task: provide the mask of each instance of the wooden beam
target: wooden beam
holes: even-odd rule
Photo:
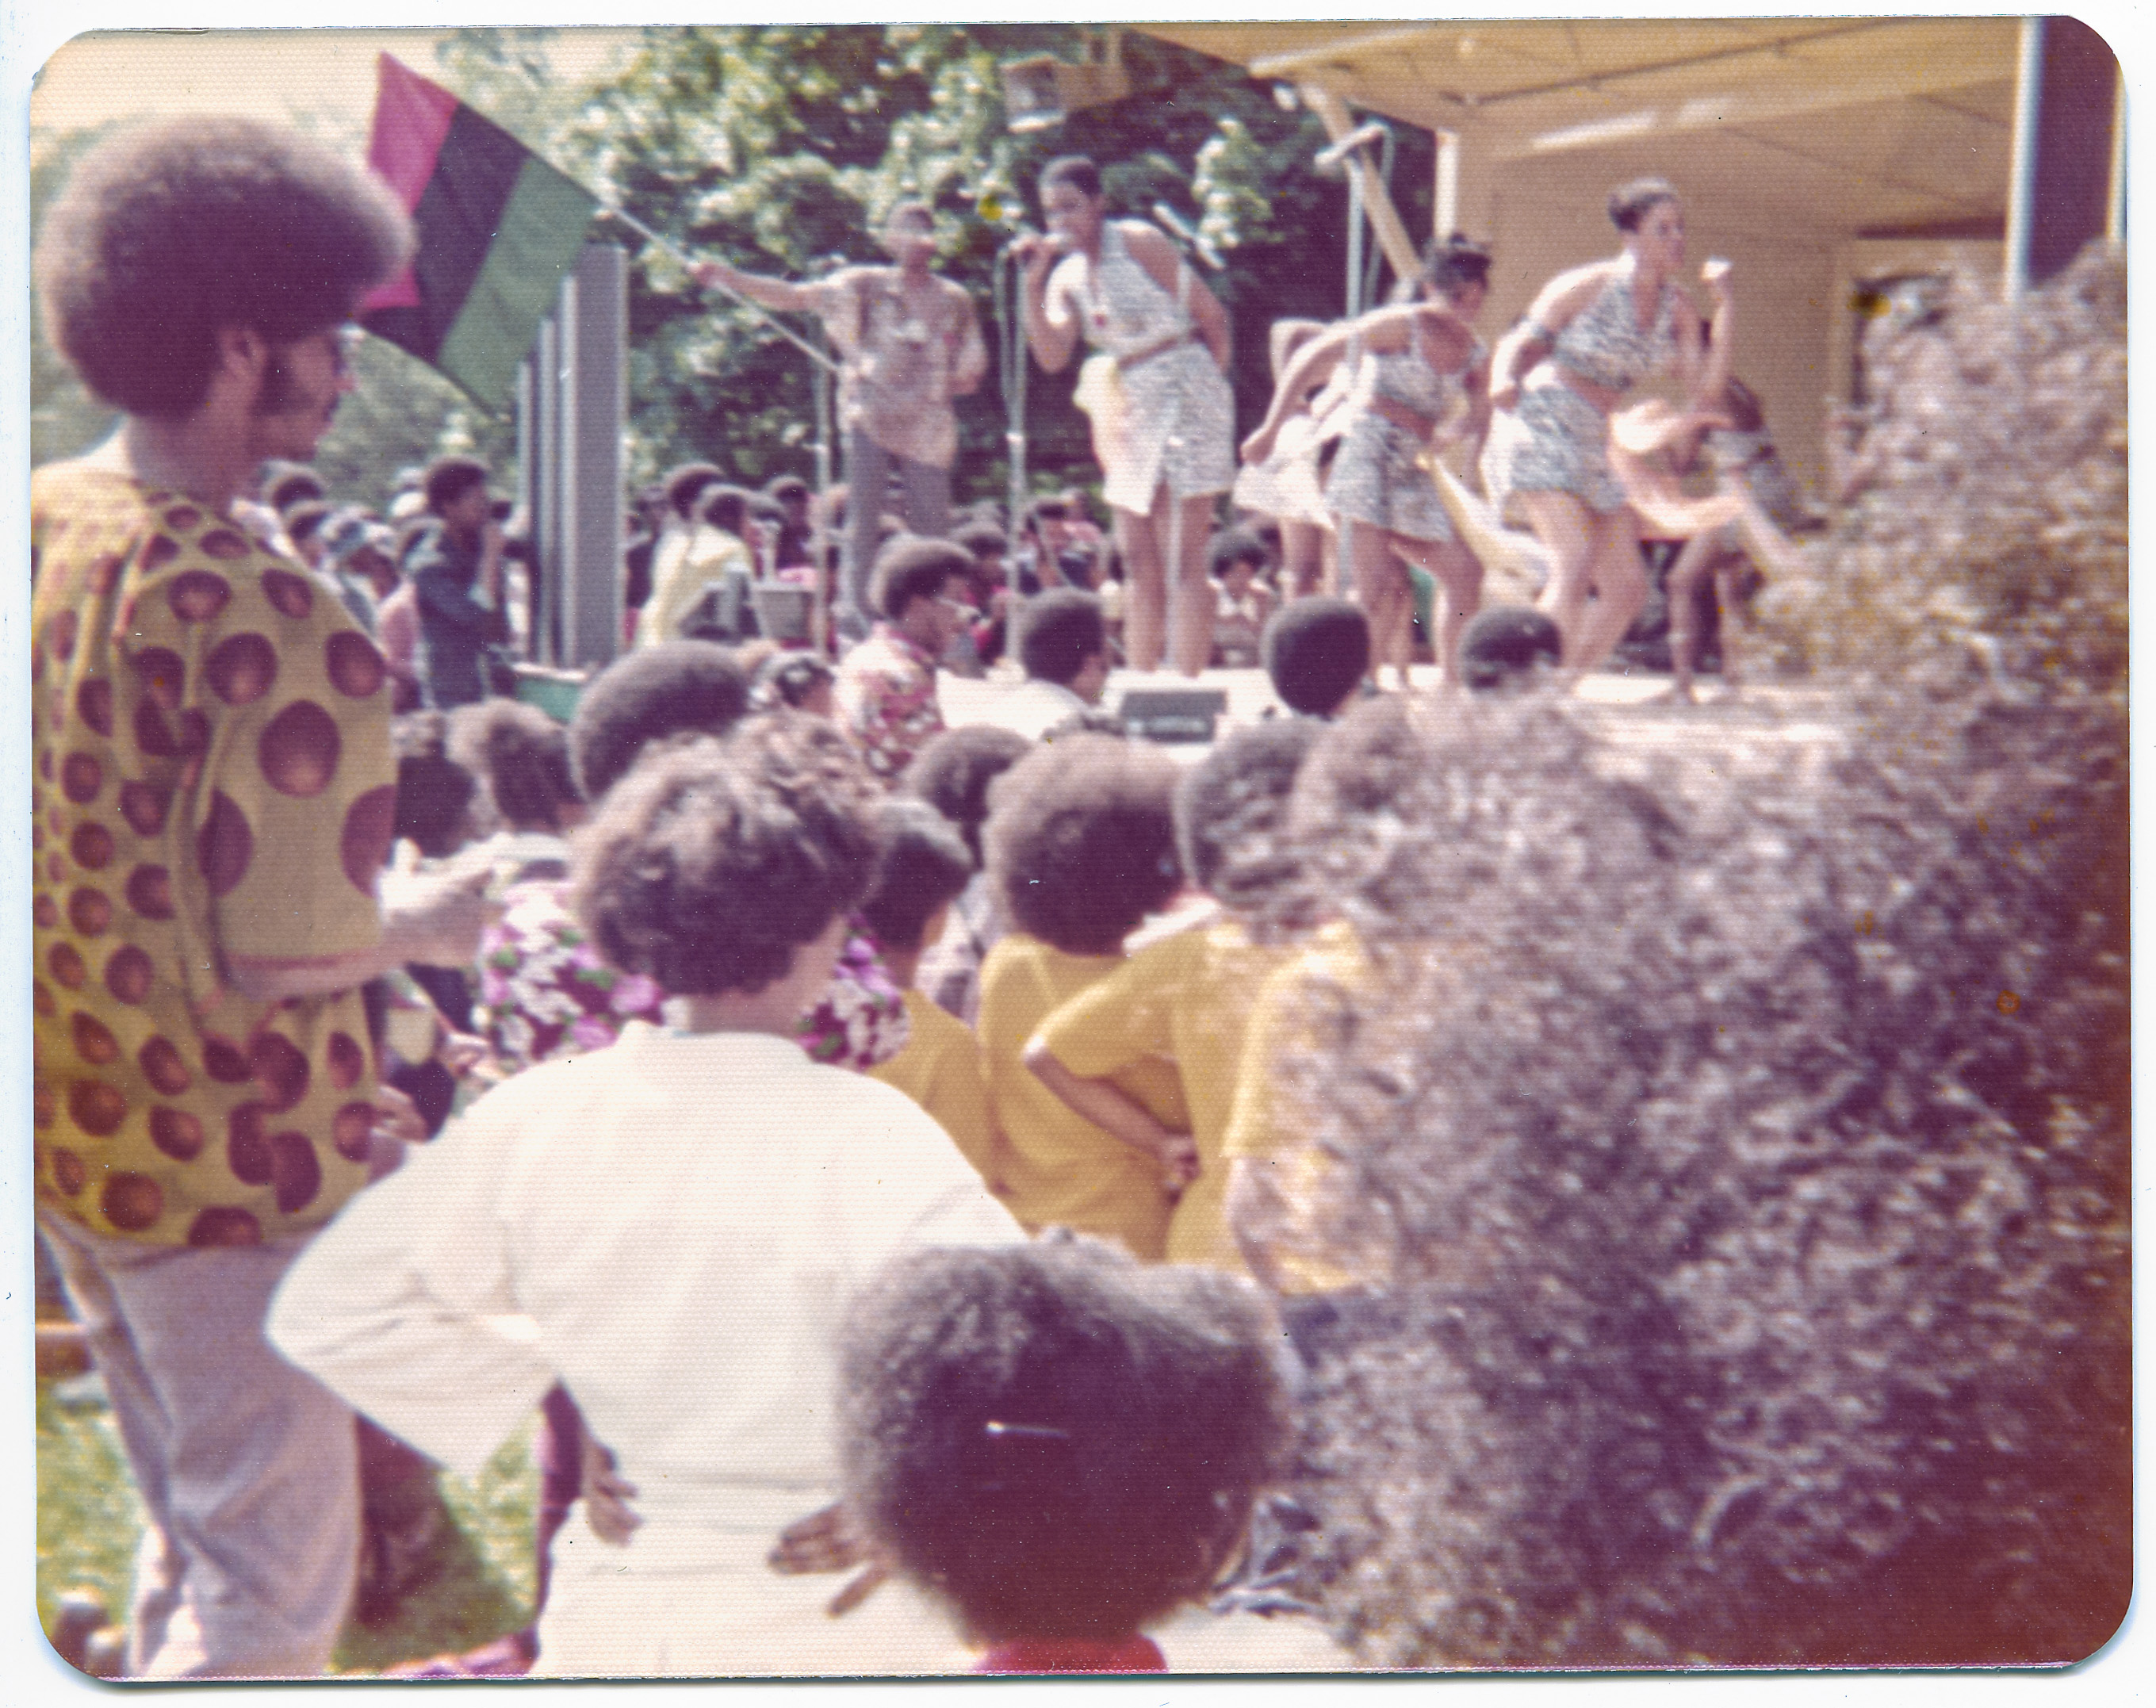
[[[1821,39],[1747,50],[1694,64],[1610,74],[1568,89],[1488,100],[1480,109],[1476,141],[1501,160],[1531,157],[1635,139],[1735,126],[1966,87],[2010,74],[2016,61],[2016,19],[1893,21]],[[1365,75],[1366,103],[1383,112],[1392,107]]]
[[[1294,50],[1253,59],[1246,65],[1250,76],[1260,80],[1280,79],[1331,61],[1380,53],[1390,53],[1439,34],[1441,28],[1427,22],[1371,30],[1352,31],[1335,38]]]
[[[1413,280],[1420,267],[1419,255],[1393,203],[1383,179],[1363,150],[1358,150],[1348,158],[1348,169],[1358,173],[1364,206],[1380,245],[1399,280]],[[1356,126],[1346,104],[1332,91],[1315,84],[1298,86],[1301,100],[1319,118],[1335,143],[1352,133]]]

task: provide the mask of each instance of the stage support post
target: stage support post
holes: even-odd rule
[[[626,388],[626,269],[624,251],[614,244],[586,244],[573,274],[564,281],[562,297],[561,474],[564,567],[558,584],[558,663],[571,668],[598,667],[611,660],[619,650],[623,618],[620,561],[624,536],[623,461]]]
[[[2032,17],[2023,20],[2008,212],[2005,290],[2010,299],[2062,272],[2088,243],[2107,234],[2114,225],[2120,74],[2118,61],[2100,34],[2071,17]]]
[[[521,490],[539,585],[529,645],[533,661],[557,668],[583,669],[602,667],[620,651],[623,614],[620,564],[624,527],[623,453],[626,407],[626,269],[624,251],[613,244],[586,244],[576,267],[562,282],[556,311],[542,323],[519,379],[516,398]]]

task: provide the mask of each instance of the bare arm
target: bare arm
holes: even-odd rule
[[[1603,288],[1610,263],[1600,263],[1560,274],[1543,289],[1523,320],[1502,336],[1491,357],[1488,392],[1494,408],[1509,411],[1517,406],[1521,383],[1534,367],[1550,355],[1557,336],[1594,300]]]
[[[1306,341],[1298,349],[1281,377],[1266,417],[1242,445],[1241,454],[1245,462],[1260,463],[1270,452],[1280,427],[1291,413],[1336,370],[1355,331],[1353,323],[1342,323]]]
[[[1144,1106],[1106,1080],[1084,1079],[1069,1070],[1038,1039],[1029,1044],[1023,1057],[1024,1064],[1065,1105],[1130,1146],[1157,1160],[1167,1183],[1176,1188],[1188,1183],[1198,1173],[1198,1160],[1191,1135],[1168,1131]]]
[[[722,260],[708,260],[696,264],[690,270],[692,278],[701,287],[721,286],[764,306],[784,311],[814,311],[819,285],[800,284],[743,272]]]
[[[1718,408],[1731,371],[1733,335],[1733,305],[1727,262],[1711,260],[1702,268],[1702,278],[1712,295],[1712,318],[1703,327],[1687,304],[1685,314],[1691,330],[1681,342],[1678,367],[1691,408],[1696,410]]]
[[[1068,365],[1076,345],[1080,331],[1074,316],[1057,325],[1048,315],[1047,293],[1052,269],[1062,253],[1051,239],[1030,235],[1019,240],[1015,251],[1024,265],[1024,286],[1025,335],[1035,359],[1045,372],[1059,372]]]
[[[967,396],[976,391],[987,371],[988,356],[971,295],[964,295],[955,336],[957,346],[952,369],[951,396]]]
[[[464,967],[475,961],[490,906],[484,893],[490,872],[481,868],[441,879],[428,885],[409,905],[385,914],[381,939],[371,949],[321,957],[286,959],[228,956],[224,967],[234,988],[249,1001],[264,1002],[330,994],[349,989],[406,963]]]

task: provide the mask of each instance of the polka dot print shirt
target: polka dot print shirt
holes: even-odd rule
[[[41,1202],[94,1230],[162,1244],[240,1245],[318,1226],[365,1182],[374,1074],[358,992],[266,1004],[247,1002],[220,977],[227,956],[295,960],[362,951],[379,941],[375,880],[391,842],[396,803],[382,658],[333,597],[204,505],[110,471],[62,464],[33,475],[33,908],[37,1187]]]

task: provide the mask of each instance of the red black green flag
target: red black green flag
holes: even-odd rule
[[[562,276],[576,260],[597,198],[532,154],[506,131],[385,54],[378,59],[378,90],[368,160],[412,213],[418,235],[412,266],[369,295],[361,305],[361,322],[372,332],[433,366],[489,410],[504,407],[542,320],[555,306]]]

